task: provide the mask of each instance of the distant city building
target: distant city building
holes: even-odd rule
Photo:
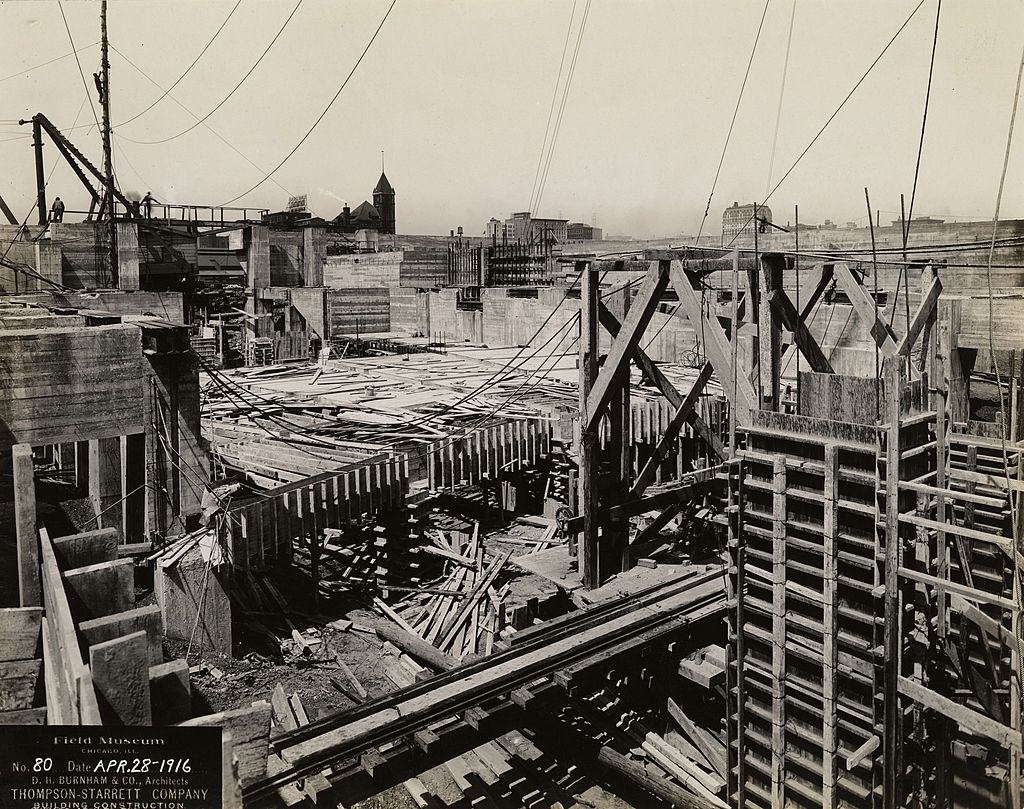
[[[722,220],[722,244],[725,245],[737,238],[753,238],[755,225],[755,206],[751,204],[741,205],[736,201],[732,206],[724,210]],[[769,229],[765,222],[772,223],[772,212],[770,208],[764,205],[757,205],[757,216],[759,220],[760,232],[764,232]]]
[[[576,222],[567,224],[567,238],[569,242],[583,241],[602,240],[603,236],[603,232],[601,228],[589,224]]]
[[[342,211],[334,218],[333,223],[341,227],[344,232],[353,233],[363,230],[371,230],[384,234],[395,234],[396,230],[395,191],[383,171],[373,191],[373,204],[366,199],[352,210],[346,204]]]
[[[531,212],[514,212],[511,217],[505,220],[505,233],[509,242],[517,242],[525,244],[544,243],[550,245],[565,243],[568,239],[568,219],[534,218]]]
[[[383,171],[373,192],[374,206],[380,214],[381,222],[379,232],[392,235],[396,233],[396,216],[395,203],[396,193]]]
[[[944,224],[946,220],[927,216],[922,216],[918,217],[914,217],[911,221],[911,225],[936,226]],[[891,220],[891,226],[903,228],[903,218]]]
[[[488,239],[498,240],[502,240],[504,231],[504,222],[493,217],[487,222],[485,229],[485,234]]]

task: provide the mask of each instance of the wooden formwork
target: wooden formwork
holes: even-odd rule
[[[458,485],[476,483],[485,478],[495,478],[502,472],[517,471],[536,464],[542,455],[550,451],[552,425],[549,420],[540,418],[514,420],[497,425],[476,429],[456,438],[447,437],[431,443],[422,457],[426,470],[427,487],[431,490],[450,489]]]
[[[886,611],[900,608],[900,586],[891,587],[896,568],[885,552],[900,547],[887,542],[887,501],[881,494],[891,469],[898,479],[919,477],[934,464],[933,415],[924,409],[924,385],[919,381],[889,405],[896,415],[891,426],[856,424],[756,410],[729,472],[729,545],[732,558],[729,667],[730,797],[739,807],[883,805],[886,738],[902,738],[901,728],[886,728],[887,678],[892,679],[900,654],[898,628],[886,632]],[[899,526],[899,537],[913,535],[913,526]]]
[[[229,512],[231,562],[238,567],[259,566],[266,562],[289,557],[295,541],[320,541],[324,528],[340,528],[363,514],[384,513],[403,507],[408,488],[408,466],[404,456],[390,455],[376,458],[355,468],[322,474],[264,492],[257,501],[233,507]]]

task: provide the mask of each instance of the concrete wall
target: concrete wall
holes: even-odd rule
[[[289,290],[291,304],[306,321],[306,329],[314,333],[323,340],[329,331],[327,325],[325,291],[324,287],[303,287]]]
[[[145,392],[141,329],[130,324],[43,330],[19,329],[0,332],[0,414],[0,448],[21,442],[35,445],[61,443],[140,432],[145,429],[143,400]]]
[[[326,257],[323,272],[324,284],[329,287],[338,288],[398,287],[400,267],[404,253],[400,252],[354,254]]]
[[[390,318],[392,330],[404,334],[415,336],[429,335],[429,314],[430,294],[426,291],[399,287],[389,290],[390,296]]]
[[[303,230],[284,230],[270,227],[269,232],[270,286],[304,286],[303,265]]]
[[[178,292],[156,292],[135,290],[130,291],[74,292],[62,292],[52,291],[21,295],[16,299],[51,307],[104,310],[111,313],[121,315],[146,315],[158,317],[176,324],[184,324],[183,295]]]
[[[368,288],[328,289],[327,294],[329,339],[337,339],[341,337],[387,332],[391,331],[389,290],[384,288]]]

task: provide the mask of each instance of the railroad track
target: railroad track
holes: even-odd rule
[[[720,601],[724,610],[724,569],[717,567],[700,574],[690,574],[610,602],[556,619],[532,631],[512,648],[344,712],[325,718],[273,740],[271,747],[289,763],[289,768],[249,785],[242,793],[247,806],[258,806],[275,797],[279,788],[335,763],[423,729],[445,717],[452,716],[588,658],[595,658],[641,632],[656,635],[659,628],[677,627],[681,616],[690,611],[702,618],[709,616],[706,608]]]

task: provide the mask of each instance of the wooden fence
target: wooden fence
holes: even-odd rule
[[[388,512],[403,505],[408,488],[408,463],[403,455],[382,455],[349,468],[317,475],[267,491],[258,500],[230,508],[230,562],[239,567],[260,566],[269,561],[290,557],[293,545],[299,538],[319,537],[325,528],[340,528],[362,515]]]
[[[549,452],[552,428],[551,423],[545,419],[525,419],[475,430],[459,438],[447,438],[432,442],[423,454],[428,488],[432,490],[449,489],[461,484],[473,484],[484,478],[493,478],[503,471],[515,471],[536,464],[541,455]]]

